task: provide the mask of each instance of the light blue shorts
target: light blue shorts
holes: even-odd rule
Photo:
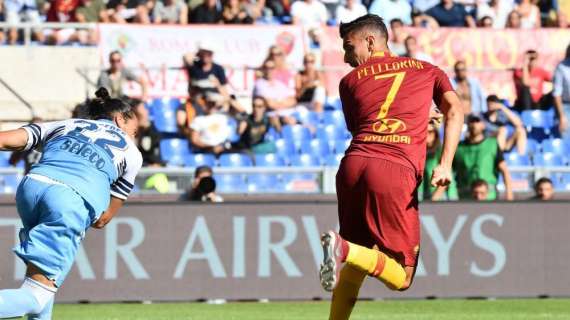
[[[55,280],[57,286],[60,287],[73,264],[77,250],[92,220],[89,206],[80,195],[65,185],[45,183],[26,176],[19,186],[16,194],[17,208],[24,227],[20,233],[21,243],[12,250],[26,263],[31,263],[43,271],[44,275],[49,278]]]

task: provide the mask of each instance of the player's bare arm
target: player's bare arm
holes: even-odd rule
[[[116,197],[111,196],[111,198],[110,203],[108,208],[95,223],[92,224],[92,227],[97,229],[101,229],[105,227],[114,217],[122,207],[125,201]]]
[[[464,118],[461,102],[457,95],[454,91],[449,91],[443,94],[440,108],[444,116],[445,129],[444,132],[444,138],[441,157],[439,165],[435,167],[432,174],[431,183],[434,186],[447,186],[451,181],[452,176],[451,169],[454,155],[460,140],[460,136]]]
[[[0,132],[0,150],[7,151],[18,151],[23,149],[26,145],[28,140],[28,136],[27,132],[23,129],[15,129],[17,130],[12,130]]]

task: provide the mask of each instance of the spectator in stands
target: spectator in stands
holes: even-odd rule
[[[75,14],[77,22],[82,23],[95,23],[99,22],[104,23],[110,22],[110,19],[106,9],[105,3],[101,0],[80,0],[80,6],[76,9]],[[79,42],[82,44],[96,45],[98,42],[96,29],[91,29],[87,30],[79,30],[78,33]]]
[[[153,18],[155,24],[180,24],[184,25],[188,23],[188,8],[186,4],[183,0],[156,0],[153,10]]]
[[[511,29],[520,29],[521,27],[521,17],[520,13],[515,10],[514,10],[510,12],[507,18],[506,28]]]
[[[521,28],[526,29],[532,29],[541,27],[541,16],[539,7],[534,3],[530,0],[521,0],[515,9],[520,15],[520,22]]]
[[[557,26],[560,28],[566,28],[570,26],[570,1],[558,1],[556,16],[557,16]]]
[[[460,199],[465,199],[471,197],[471,185],[478,179],[483,179],[489,184],[489,200],[493,200],[497,198],[496,186],[498,181],[498,174],[501,173],[504,179],[506,192],[506,200],[513,200],[512,186],[511,177],[496,138],[485,136],[485,123],[480,116],[471,114],[467,119],[468,129],[468,134],[465,140],[459,144],[453,163],[453,169],[456,175],[456,180]]]
[[[222,13],[221,9],[217,6],[217,0],[204,0],[204,2],[200,5],[190,12],[190,17],[189,19],[190,23],[199,24],[216,24],[221,22],[223,17],[222,18]]]
[[[76,11],[80,4],[79,0],[55,0],[50,2],[49,11],[48,9],[46,20],[48,22],[64,23],[71,22],[76,22]],[[75,42],[79,41],[77,29],[73,28],[65,28],[61,29],[48,29],[44,30],[44,35],[48,37],[45,40],[47,44],[55,45]]]
[[[127,81],[136,81],[141,87],[142,94],[141,99],[145,102],[148,98],[148,85],[146,79],[142,76],[137,77],[132,71],[124,67],[121,53],[118,51],[114,51],[110,53],[109,58],[110,68],[101,73],[97,82],[97,87],[105,87],[113,98],[124,98],[123,86],[126,85]]]
[[[422,12],[415,9],[412,12],[412,25],[413,27],[434,29],[439,27],[439,25],[437,21],[432,17]]]
[[[523,122],[516,113],[512,111],[495,95],[491,95],[487,97],[487,107],[488,111],[484,113],[483,117],[486,123],[486,135],[489,136],[496,137],[499,145],[502,151],[507,152],[511,151],[516,146],[517,152],[522,155],[526,154],[527,138],[526,131]],[[508,134],[507,125],[514,127],[514,132],[510,137]]]
[[[360,3],[356,0],[347,0],[343,3],[340,3],[337,7],[335,13],[336,23],[347,23],[356,19],[361,16],[367,14],[367,10],[365,6]]]
[[[195,169],[194,178],[190,188],[181,196],[180,200],[185,201],[215,202],[223,202],[223,198],[216,193],[216,182],[213,176],[213,171],[211,167],[207,166],[200,166]]]
[[[540,65],[538,61],[538,52],[534,50],[527,50],[523,57],[523,64],[521,68],[514,70],[513,76],[517,95],[515,103],[515,107],[519,110],[539,109],[550,108],[552,104],[550,95],[544,95],[545,86],[545,82],[550,82],[552,78],[551,74],[543,68]]]
[[[484,17],[477,21],[477,26],[480,28],[493,28],[493,20],[492,18],[488,16],[484,16]]]
[[[426,155],[426,160],[424,168],[424,177],[427,177],[422,182],[419,188],[420,191],[423,195],[423,199],[430,199],[433,201],[444,200],[446,197],[448,200],[457,198],[457,188],[454,180],[453,179],[448,187],[442,187],[438,188],[432,186],[427,178],[430,177],[433,170],[439,163],[441,155],[442,149],[441,139],[440,138],[436,126],[430,123],[428,126],[426,141],[427,150]]]
[[[424,13],[430,9],[438,4],[441,0],[413,0],[409,2],[412,4],[413,8],[413,13],[420,14]]]
[[[145,0],[110,0],[107,4],[108,9],[108,13],[111,17],[111,21],[117,23],[129,23],[150,24],[150,16],[149,3]]]
[[[417,43],[417,41],[415,37],[410,35],[406,39],[404,44],[405,44],[406,53],[405,54],[406,57],[410,57],[418,60],[427,61],[425,62],[433,63],[433,58],[429,55],[419,50]]]
[[[326,8],[324,4],[319,0],[299,0],[294,2],[291,6],[291,15],[293,24],[298,25],[302,25],[309,28],[316,27],[320,27],[325,25],[327,21],[328,17],[328,13]]]
[[[406,0],[373,0],[369,9],[369,13],[378,15],[386,21],[388,22],[394,19],[400,19],[404,24],[408,25],[412,25],[412,16],[411,18],[412,9],[410,3]]]
[[[486,17],[490,17],[492,20],[492,27],[496,29],[500,29],[505,28],[509,14],[513,9],[513,2],[508,0],[491,0],[488,2],[484,1],[478,4],[477,9],[477,19],[481,20]]]
[[[303,107],[296,107],[297,103],[295,96],[295,90],[289,87],[274,77],[275,63],[271,60],[266,60],[262,68],[263,77],[255,81],[253,96],[258,96],[265,99],[269,108],[272,112],[269,116],[279,116],[282,122],[286,124],[295,124],[296,121],[292,114],[300,109],[307,109]]]
[[[204,114],[195,117],[190,125],[190,134],[189,139],[195,152],[209,153],[213,153],[217,155],[231,149],[231,145],[228,141],[232,133],[232,129],[229,123],[229,117],[220,110],[223,102],[223,98],[220,94],[208,91],[205,95],[206,104]]]
[[[249,14],[247,10],[246,6],[244,2],[240,2],[240,0],[226,0],[224,5],[222,14],[223,16],[223,22],[226,24],[251,24],[255,21]]]
[[[291,88],[295,88],[295,74],[292,70],[293,68],[288,64],[285,53],[283,49],[277,45],[273,45],[269,48],[268,55],[266,60],[270,60],[274,62],[275,68],[272,73],[273,78],[281,82],[287,86]]]
[[[548,178],[547,177],[543,177],[536,181],[534,188],[535,196],[530,199],[535,200],[549,201],[554,199],[554,189],[552,181]]]
[[[138,127],[136,137],[136,144],[143,157],[143,166],[163,166],[160,150],[160,145],[161,135],[149,118],[148,110],[140,100],[136,99],[131,99],[130,103],[134,108],[138,123]]]
[[[196,117],[201,115],[205,115],[206,106],[206,102],[204,93],[198,88],[191,88],[190,95],[189,99],[183,104],[179,107],[176,114],[178,131],[184,136],[190,140],[191,135],[191,131],[190,126],[193,121]]]
[[[190,53],[185,55],[183,58],[184,66],[188,74],[189,80],[189,94],[203,92],[201,93],[213,92],[221,94],[228,101],[230,96],[227,87],[228,82],[224,68],[220,65],[214,62],[213,57],[216,50],[216,43],[208,41],[202,41],[198,47],[198,53],[195,55]]]
[[[304,56],[303,63],[304,69],[299,71],[295,78],[296,98],[298,102],[308,106],[308,108],[319,113],[323,111],[326,98],[325,83],[324,74],[315,68],[316,59],[314,54],[309,53]]]
[[[279,18],[283,17],[287,12],[290,2],[287,0],[286,1],[280,0],[263,0],[265,1],[260,1],[256,2],[260,5],[258,8],[260,17],[263,11],[265,11],[267,15],[271,15]]]
[[[454,0],[441,0],[441,2],[427,11],[426,14],[433,17],[438,23],[442,27],[476,27],[475,21],[471,15],[469,15],[465,8],[462,4],[455,3]]]
[[[471,197],[473,200],[480,201],[485,201],[490,200],[489,197],[489,186],[487,182],[485,180],[481,179],[476,179],[471,185]]]
[[[465,115],[474,114],[482,114],[487,111],[486,95],[482,87],[477,79],[472,77],[469,77],[467,73],[466,61],[460,60],[455,63],[454,68],[455,75],[451,80],[453,86],[462,102]]]
[[[555,70],[553,84],[553,96],[554,104],[559,120],[558,127],[559,131],[565,139],[570,139],[570,127],[568,124],[568,119],[570,119],[570,46],[569,44],[566,50],[565,59],[558,64]]]
[[[3,5],[6,23],[11,24],[18,24],[24,22],[35,24],[41,24],[42,20],[35,0],[5,0]],[[10,28],[8,31],[8,43],[12,45],[17,43],[18,39],[18,28]],[[39,29],[33,29],[33,35],[38,42],[44,42],[44,38],[43,31]]]
[[[403,22],[399,19],[394,19],[390,21],[391,36],[388,44],[391,51],[399,56],[403,56],[406,54],[406,50],[405,41],[408,35],[405,31]]]
[[[276,153],[276,145],[271,141],[265,141],[265,136],[271,127],[275,128],[278,131],[280,131],[280,124],[277,118],[267,116],[267,102],[261,97],[254,97],[252,101],[252,113],[245,119],[241,121],[238,126],[238,133],[240,137],[239,141],[232,146],[232,149],[239,152],[246,150],[255,154]]]

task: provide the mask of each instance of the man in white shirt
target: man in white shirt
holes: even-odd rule
[[[291,7],[291,12],[292,20],[293,24],[298,25],[302,25],[310,28],[323,26],[327,23],[328,15],[327,10],[324,4],[319,0],[300,0],[294,2]]]
[[[377,15],[384,19],[386,24],[394,19],[400,19],[406,25],[411,25],[412,21],[411,16],[412,8],[410,4],[407,0],[374,0],[371,4],[369,9],[369,13]]]
[[[223,98],[220,94],[214,93],[206,93],[206,106],[204,112],[206,114],[195,117],[190,126],[191,133],[190,137],[191,143],[195,151],[219,154],[223,152],[231,147],[228,141],[231,135],[232,128],[229,123],[229,117],[225,114],[219,111]]]
[[[352,21],[368,13],[365,6],[355,0],[346,0],[344,4],[340,4],[336,9],[335,17],[337,23],[347,23]]]

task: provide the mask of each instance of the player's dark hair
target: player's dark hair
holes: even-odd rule
[[[488,189],[489,187],[488,183],[485,180],[481,179],[477,179],[471,184],[471,188],[472,190],[477,187],[484,186]]]
[[[386,26],[382,18],[377,15],[373,14],[367,14],[347,23],[340,23],[339,29],[340,35],[343,39],[353,32],[358,32],[366,29],[371,31],[375,31],[381,34],[388,41],[388,31]]]
[[[109,93],[107,89],[102,87],[97,90],[95,94],[97,98],[91,99],[88,103],[89,109],[88,111],[90,119],[97,120],[102,119],[113,120],[116,114],[120,114],[126,119],[131,119],[135,117],[135,112],[131,105],[121,99],[111,98]]]
[[[535,184],[534,187],[535,191],[538,190],[539,186],[545,183],[547,183],[553,185],[553,184],[552,180],[546,177],[541,177],[543,178],[538,179]]]

